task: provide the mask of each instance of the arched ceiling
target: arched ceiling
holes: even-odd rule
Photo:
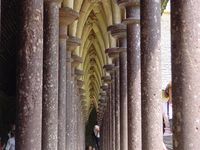
[[[83,59],[83,63],[78,66],[79,69],[83,70],[84,74],[81,79],[84,83],[83,88],[85,92],[84,95],[84,99],[82,99],[82,103],[86,117],[88,117],[91,111],[94,107],[98,107],[99,94],[101,91],[101,87],[103,83],[101,78],[107,74],[103,68],[104,65],[111,62],[104,50],[110,47],[115,46],[115,40],[109,35],[107,31],[107,27],[113,24],[119,23],[121,20],[121,15],[120,10],[118,6],[114,0],[63,0],[63,6],[71,7],[80,14],[79,19],[69,26],[69,36],[75,36],[81,39],[81,45],[75,49],[75,53]]]

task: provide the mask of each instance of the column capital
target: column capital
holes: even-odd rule
[[[62,25],[66,26],[70,24],[77,19],[78,19],[79,15],[79,13],[68,7],[63,7],[61,8],[60,9],[59,15],[60,19],[60,25]]]
[[[135,5],[133,6],[127,6],[126,9],[126,18],[121,21],[125,24],[140,24],[140,5]]]
[[[82,86],[80,89],[79,87],[79,92],[81,95],[85,93],[86,92],[84,88],[83,90]]]
[[[111,73],[115,71],[115,65],[113,64],[107,64],[102,67],[107,71],[105,72],[107,72]]]
[[[76,68],[75,69],[75,75],[79,76],[80,77],[84,75],[84,74],[83,70]]]
[[[116,47],[112,48],[109,48],[104,51],[108,54],[109,57],[114,58],[114,59],[119,57],[119,53],[124,52],[126,52],[126,48],[122,47]]]
[[[106,97],[107,95],[106,91],[102,91],[98,94],[102,97]]]
[[[117,0],[118,5],[121,7],[125,7],[136,6],[140,6],[140,0]]]
[[[76,54],[72,54],[72,60],[73,58],[72,66],[75,67],[82,63],[83,63],[83,61],[81,57]]]
[[[111,83],[112,80],[110,75],[105,75],[107,76],[103,76],[102,79],[105,83]],[[100,87],[106,87],[104,86],[106,85],[102,86]],[[108,88],[105,89],[108,90]],[[107,87],[108,87],[108,86],[107,85]]]
[[[67,39],[67,50],[72,51],[74,51],[76,48],[77,47],[81,45],[81,41],[80,38],[72,36],[68,36],[70,37]]]
[[[104,84],[106,85],[102,85],[100,88],[104,91],[105,91],[109,89],[108,85]],[[102,79],[103,81],[103,78]]]
[[[126,35],[127,29],[127,28],[125,24],[121,23],[119,24],[117,24],[109,26],[107,29],[111,34],[114,38],[118,39],[121,38],[125,38],[127,34]]]
[[[87,104],[87,102],[83,100],[82,102],[81,100],[81,105],[83,106]]]
[[[81,88],[83,85],[84,83],[85,82],[79,79],[77,81],[77,86]]]
[[[59,4],[63,1],[61,0],[44,0],[44,3],[55,3]]]
[[[87,97],[83,94],[81,94],[80,97],[81,101],[84,101],[86,98]]]
[[[66,62],[70,62],[71,64],[72,60],[71,58],[70,58],[66,58]]]

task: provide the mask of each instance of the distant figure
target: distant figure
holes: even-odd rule
[[[94,130],[93,130],[96,144],[97,150],[99,150],[99,146],[100,136],[100,127],[97,125],[95,125],[94,128]]]
[[[165,90],[165,94],[167,98],[168,96],[167,110],[166,111],[168,116],[171,132],[173,127],[172,126],[173,122],[172,124],[173,115],[172,102],[172,88],[171,81],[167,86]]]
[[[15,150],[15,135],[13,131],[12,131],[8,133],[9,138],[6,146],[5,150]]]

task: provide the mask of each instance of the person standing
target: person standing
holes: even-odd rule
[[[172,102],[172,90],[171,81],[167,86],[165,90],[165,94],[167,98],[168,96],[167,109],[167,113],[169,121],[169,123],[171,131],[172,133],[173,124],[173,120],[172,122],[173,117]]]
[[[94,131],[93,129],[95,139],[96,145],[97,150],[99,150],[99,146],[100,136],[100,129],[98,125],[95,125],[94,127]]]
[[[15,150],[15,135],[13,131],[10,131],[9,136],[9,137],[5,150]]]

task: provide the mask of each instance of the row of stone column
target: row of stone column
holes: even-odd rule
[[[80,105],[80,95],[77,94],[78,87],[75,87],[76,79],[72,78],[75,76],[71,70],[73,71],[76,66],[73,66],[71,50],[80,43],[72,37],[68,38],[67,27],[78,17],[78,13],[67,7],[59,8],[59,3],[56,1],[36,1],[30,0],[28,1],[22,1],[21,9],[22,19],[21,25],[22,24],[20,49],[18,56],[18,66],[17,89],[17,122],[16,145],[16,149],[25,150],[29,149],[40,150],[56,150],[75,149],[73,150],[83,149],[84,145],[84,137],[80,136],[84,134],[84,130],[78,130],[84,127],[84,120],[82,120]]]
[[[109,56],[116,60],[112,63],[119,64],[120,74],[118,74],[118,69],[114,68],[116,72],[111,75],[115,80],[110,84],[111,88],[107,109],[102,120],[102,150],[110,149],[114,150],[119,148],[125,150],[130,149],[139,150],[143,149],[148,150],[163,149],[162,117],[161,102],[161,73],[160,64],[161,60],[160,55],[160,30],[161,6],[160,1],[153,0],[139,1],[130,1],[118,0],[119,5],[126,10],[126,18],[121,21],[127,25],[126,34],[127,32],[127,48],[126,52],[119,51],[119,47],[126,47],[125,40],[119,35],[122,35],[122,29],[119,24],[108,28],[112,35],[117,38],[118,44],[118,48],[111,48],[107,50]],[[200,52],[199,49],[200,42],[197,40],[200,38],[199,29],[199,15],[195,15],[199,5],[197,1],[189,1],[186,3],[179,1],[171,2],[171,9],[172,25],[171,33],[172,39],[172,73],[173,109],[174,113],[173,126],[173,146],[175,150],[190,149],[197,150],[200,145],[200,120],[200,101],[198,99],[200,91],[199,89],[200,85],[198,81],[199,77],[199,66],[200,60],[198,56]],[[118,101],[120,96],[120,124],[118,121],[119,117],[118,110],[119,105]],[[120,63],[117,61],[120,56]],[[119,56],[115,55],[120,52]],[[127,73],[126,70],[126,62],[127,64]]]

